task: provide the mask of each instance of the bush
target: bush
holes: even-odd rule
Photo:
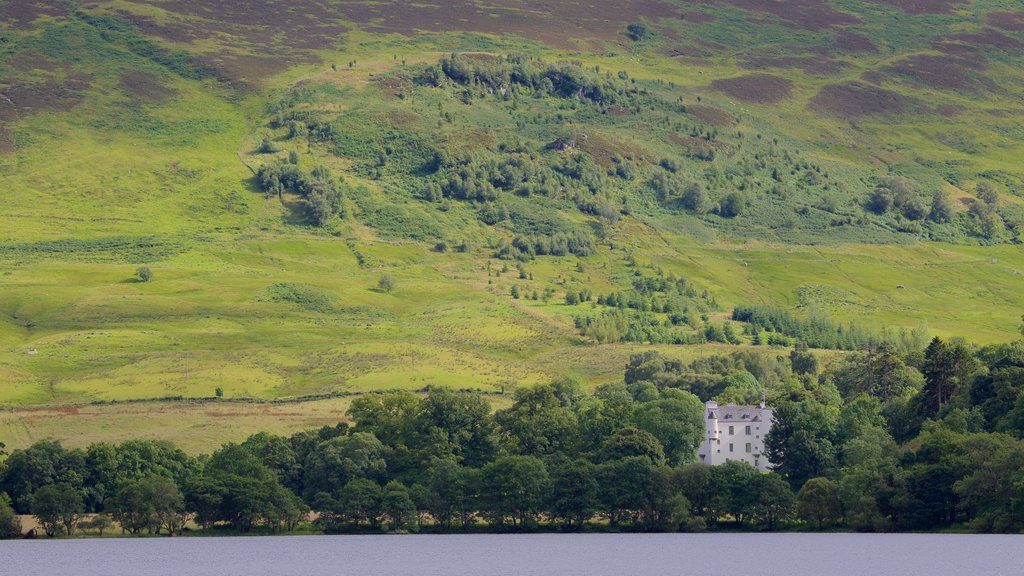
[[[21,526],[19,518],[15,513],[12,506],[11,501],[7,494],[0,492],[0,539],[9,539],[21,537]]]
[[[148,282],[152,280],[153,274],[151,270],[147,267],[139,267],[136,271],[136,275],[139,281],[144,282]]]
[[[394,278],[389,274],[385,273],[380,278],[378,282],[378,288],[385,292],[389,294],[396,288],[396,282]]]

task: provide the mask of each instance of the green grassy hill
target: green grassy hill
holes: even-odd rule
[[[997,342],[1015,337],[1024,303],[1024,174],[1023,73],[1024,14],[1014,0],[804,0],[782,3],[758,0],[632,0],[586,7],[574,2],[344,2],[119,2],[0,2],[0,390],[0,405],[14,406],[214,396],[284,399],[438,385],[494,392],[570,375],[590,385],[619,379],[629,355],[652,347],[683,359],[753,342],[755,330],[737,321],[733,343],[711,342],[736,305],[762,305],[845,324],[872,338],[899,338],[899,329]],[[605,305],[610,293],[633,299],[631,305]],[[154,272],[149,283],[135,278],[142,265]],[[591,300],[567,305],[565,296],[582,293]]]

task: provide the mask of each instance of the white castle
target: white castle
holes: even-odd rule
[[[773,421],[773,409],[765,407],[764,401],[758,406],[739,406],[732,404],[720,406],[714,401],[707,401],[705,407],[705,416],[706,432],[705,437],[698,451],[698,461],[703,464],[716,465],[735,460],[746,462],[762,471],[769,471],[769,463],[764,451],[764,439],[771,428]]]

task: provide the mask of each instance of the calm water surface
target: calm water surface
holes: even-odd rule
[[[519,575],[583,576],[682,575],[879,576],[1024,575],[1024,536],[800,534],[544,535],[370,536],[307,536],[287,537],[0,541],[0,574],[60,576],[131,576],[388,575],[446,576]]]

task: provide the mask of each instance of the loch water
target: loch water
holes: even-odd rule
[[[192,538],[142,538],[0,541],[0,573],[21,576],[263,576],[415,575],[420,576],[639,576],[643,575],[748,576],[885,576],[1024,575],[1024,536],[909,534],[581,534],[226,537]]]

